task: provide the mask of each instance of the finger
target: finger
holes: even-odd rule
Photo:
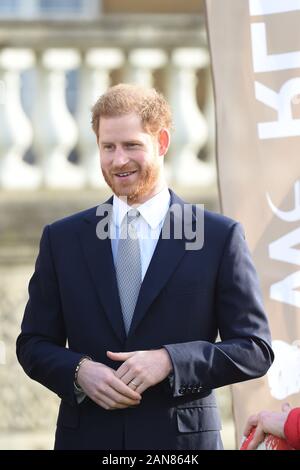
[[[120,409],[125,408],[131,406],[137,406],[140,402],[140,400],[132,400],[127,398],[122,395],[115,392],[113,392],[109,397],[107,396],[102,398],[103,401],[108,405],[110,409]]]
[[[125,361],[131,357],[136,353],[134,352],[125,352],[127,353],[115,352],[107,351],[107,356],[113,360],[116,361]]]
[[[103,399],[95,398],[95,400],[94,400],[98,405],[107,410],[122,409],[128,408],[128,407],[132,408],[137,406],[139,404],[138,402],[134,402],[130,404],[115,403],[114,401],[106,399]]]
[[[256,425],[253,425],[248,422],[244,430],[244,436],[248,437],[249,435],[252,431],[255,426]]]
[[[129,369],[129,366],[127,362],[125,362],[115,371],[115,375],[120,379],[122,379],[124,375],[128,373]]]
[[[141,393],[148,387],[144,387],[144,386],[141,380],[137,377],[133,378],[128,384],[128,388],[129,387],[134,390],[141,395]]]
[[[263,443],[264,437],[265,439],[265,434],[261,426],[257,426],[255,432],[253,436],[253,438],[249,444],[248,447],[249,450],[255,450],[262,441]]]
[[[129,385],[132,380],[134,380],[136,387],[139,385],[140,381],[137,379],[132,371],[128,370],[127,373],[126,373],[120,377],[119,377],[121,381],[127,385]]]
[[[140,403],[140,398],[129,398],[123,394],[117,391],[111,386],[107,384],[107,386],[96,394],[96,397],[104,403],[110,408],[116,408],[123,407],[132,406],[136,405]]]
[[[148,388],[150,387],[144,382],[140,384],[135,390],[135,391],[141,395],[142,395],[143,392]]]
[[[258,423],[258,417],[257,415],[253,415],[249,417],[244,431],[244,435],[247,437],[253,429],[253,427],[256,427]]]
[[[141,399],[141,395],[135,391],[133,390],[116,377],[114,377],[114,379],[111,384],[112,388],[119,393],[124,396],[130,399],[135,400],[139,400]]]
[[[96,396],[92,397],[93,401],[98,405],[106,410],[111,409],[111,406],[112,402],[110,402],[109,398],[106,397],[102,392],[101,394],[96,394]]]
[[[94,397],[93,400],[96,404],[102,408],[106,409],[107,411],[108,407],[103,401],[96,397]]]

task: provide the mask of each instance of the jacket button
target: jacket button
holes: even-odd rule
[[[197,393],[198,391],[198,387],[197,386],[193,386],[192,391],[192,393]]]
[[[192,392],[192,387],[190,386],[188,386],[186,390],[189,394],[190,393]]]
[[[178,392],[180,392],[178,393],[183,395],[186,391],[186,387],[181,387]]]
[[[199,386],[198,388],[198,392],[200,392],[202,388],[202,386]]]

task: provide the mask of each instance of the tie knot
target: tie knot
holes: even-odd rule
[[[136,209],[130,209],[127,213],[127,220],[128,224],[132,222],[132,221],[140,216],[140,212]]]
[[[136,240],[137,238],[137,234],[135,224],[135,220],[140,216],[140,212],[138,210],[134,209],[130,209],[126,214],[122,222],[121,229],[121,238],[127,238]]]

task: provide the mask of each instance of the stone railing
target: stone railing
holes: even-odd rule
[[[213,191],[215,187],[215,170],[213,144],[212,97],[207,95],[202,110],[197,101],[198,78],[200,74],[206,91],[210,89],[208,68],[209,60],[200,18],[175,17],[171,19],[152,16],[143,19],[139,16],[109,18],[89,24],[18,23],[18,27],[4,23],[0,33],[0,43],[8,45],[0,50],[0,186],[1,190],[22,189],[36,190],[40,188],[59,189],[96,188],[103,187],[105,183],[100,175],[98,150],[90,124],[91,117],[90,108],[100,94],[116,81],[124,81],[156,86],[158,80],[173,109],[174,119],[173,144],[167,158],[167,174],[170,183],[180,187],[199,187],[199,193]],[[66,83],[70,74],[75,82],[67,103]],[[206,148],[205,159],[198,158],[203,152]],[[24,100],[28,107],[24,111]]]

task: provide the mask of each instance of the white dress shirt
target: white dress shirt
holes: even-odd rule
[[[170,203],[170,194],[167,187],[147,201],[139,206],[136,205],[133,207],[139,211],[140,216],[133,221],[136,230],[139,242],[141,255],[142,279],[143,280],[155,250],[160,234]],[[114,194],[113,203],[113,209],[110,230],[111,243],[114,262],[116,261],[121,225],[124,218],[127,213],[132,208]]]

